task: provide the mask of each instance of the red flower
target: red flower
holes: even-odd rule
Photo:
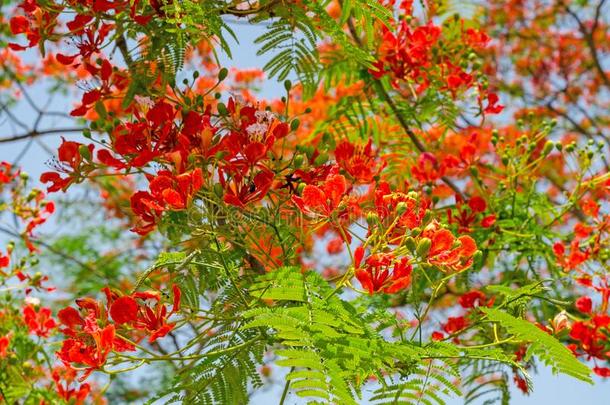
[[[0,359],[6,357],[10,343],[11,338],[11,334],[9,332],[9,334],[2,336],[0,336]]]
[[[166,210],[181,210],[186,209],[192,200],[195,194],[203,185],[203,177],[201,168],[197,168],[191,172],[187,172],[176,176],[168,171],[160,171],[150,182],[149,186],[150,192],[140,191],[135,193],[130,200],[132,210],[142,221],[142,225],[136,227],[131,230],[143,235],[148,233],[153,230],[162,213]]]
[[[458,272],[464,270],[472,265],[473,261],[472,257],[477,250],[476,242],[469,236],[462,236],[456,239],[452,233],[446,229],[438,229],[438,224],[433,222],[423,231],[423,237],[431,239],[430,249],[427,255],[427,259],[429,263],[440,267],[447,267]]]
[[[459,297],[459,303],[463,308],[468,309],[473,308],[477,306],[486,305],[486,298],[485,294],[480,291],[476,290],[471,291],[466,293]]]
[[[458,332],[464,329],[468,326],[468,322],[464,316],[457,317],[448,317],[447,322],[442,325],[442,328],[446,334],[453,334]]]
[[[72,367],[73,363],[85,365],[85,372],[78,380],[83,381],[95,370],[104,365],[110,352],[114,350],[121,352],[136,350],[133,346],[116,336],[115,325],[108,324],[102,328],[99,324],[100,318],[106,319],[103,309],[95,300],[88,298],[76,299],[77,304],[85,314],[83,317],[77,309],[70,307],[64,308],[58,312],[58,318],[64,327],[62,333],[70,337],[63,342],[62,348],[57,353],[58,358],[68,367]]]
[[[262,200],[267,194],[271,188],[275,174],[270,170],[264,167],[261,168],[257,171],[247,169],[241,164],[231,164],[222,169],[219,169],[219,176],[221,184],[224,189],[224,202],[228,204],[242,208],[248,204]],[[244,168],[239,169],[240,166]]]
[[[496,221],[496,216],[497,215],[493,214],[483,218],[481,221],[481,226],[484,228],[488,228],[494,225]]]
[[[342,238],[340,237],[336,237],[334,238],[328,242],[326,249],[328,254],[338,254],[343,250],[344,242]]]
[[[516,374],[515,374],[513,378],[514,381],[517,388],[521,390],[524,394],[528,394],[529,392],[529,387],[526,380],[523,378]]]
[[[430,201],[425,199],[420,196],[398,192],[392,192],[388,183],[384,182],[380,182],[377,186],[375,192],[375,202],[376,212],[380,220],[384,225],[389,226],[395,221],[397,215],[400,215],[399,219],[388,236],[388,241],[393,244],[399,243],[407,229],[412,229],[421,226],[426,212],[430,205]],[[399,204],[401,205],[401,212],[397,211]]]
[[[597,366],[592,369],[595,374],[601,377],[607,378],[610,377],[610,368],[604,367],[597,367]]]
[[[163,337],[172,330],[175,324],[171,323],[167,323],[167,319],[173,314],[178,312],[180,308],[180,304],[181,292],[177,285],[173,285],[174,300],[172,310],[168,313],[167,308],[161,301],[160,293],[154,291],[142,292],[137,292],[130,296],[123,296],[114,300],[107,290],[109,305],[109,311],[112,318],[117,324],[128,324],[135,328],[145,330],[150,333],[149,341],[152,343],[158,338]]]
[[[592,301],[590,297],[587,296],[583,296],[576,300],[575,305],[577,309],[578,310],[583,313],[591,313],[592,307]]]
[[[26,33],[29,29],[30,25],[29,20],[24,16],[15,16],[10,19],[9,23],[11,32],[13,35],[17,35],[22,33]]]
[[[411,169],[412,175],[421,183],[429,183],[437,180],[445,175],[446,168],[443,162],[439,162],[437,158],[432,154],[428,152],[423,152],[419,157],[417,161],[417,165],[412,166]]]
[[[7,255],[3,255],[0,251],[0,269],[6,267],[8,267],[10,264],[10,257],[7,253]],[[1,274],[1,270],[0,272]]]
[[[40,181],[44,183],[52,183],[47,189],[48,192],[55,192],[61,190],[65,191],[70,184],[78,180],[80,176],[81,166],[83,159],[80,148],[83,144],[71,141],[67,141],[64,139],[58,150],[58,164],[55,169],[69,175],[65,178],[62,178],[58,172],[46,172],[41,174]],[[86,147],[90,155],[95,147],[94,146],[91,144]]]
[[[355,276],[361,284],[371,295],[375,292],[382,291],[386,293],[395,293],[409,286],[411,281],[412,266],[408,262],[407,258],[396,259],[392,254],[373,254],[366,259],[365,265],[361,267],[361,263],[364,255],[364,248],[358,247],[354,254]]]
[[[444,339],[444,334],[438,331],[433,331],[431,335],[431,339],[434,341],[440,341]]]
[[[52,377],[56,385],[56,391],[58,395],[68,403],[73,403],[76,405],[81,405],[85,403],[85,401],[91,390],[90,384],[85,383],[80,385],[78,389],[69,387],[74,382],[76,375],[75,370],[68,368],[55,368],[52,373]],[[65,388],[62,382],[62,376],[65,383]]]
[[[498,104],[499,98],[496,93],[489,93],[487,97],[488,104],[486,108],[484,110],[485,113],[492,114],[498,114],[503,111],[504,107],[503,105]]]
[[[356,183],[370,183],[374,177],[378,175],[385,165],[379,163],[376,158],[376,154],[372,149],[372,141],[370,138],[366,145],[355,145],[347,141],[342,142],[335,148],[335,157],[338,165],[350,175],[354,179]]]
[[[579,241],[577,240],[573,240],[570,246],[570,254],[566,257],[566,248],[562,242],[556,242],[553,246],[553,251],[557,259],[557,263],[565,270],[570,270],[574,269],[584,262],[589,259],[589,250],[581,251],[579,245]]]
[[[321,187],[307,184],[304,188],[301,197],[293,195],[292,200],[304,214],[312,216],[321,216],[327,218],[331,216],[334,211],[338,208],[346,195],[348,189],[348,185],[344,176],[337,174],[330,174]]]
[[[49,338],[49,332],[58,325],[51,316],[51,312],[50,308],[42,307],[37,311],[35,309],[32,305],[28,305],[23,308],[24,321],[28,328],[30,333],[33,333],[40,337]]]

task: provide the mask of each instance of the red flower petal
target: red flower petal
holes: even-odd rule
[[[22,16],[15,16],[10,19],[9,25],[10,23],[10,29],[13,35],[15,35],[27,32],[29,28],[29,21],[26,17]]]
[[[590,297],[587,296],[583,296],[576,300],[575,305],[575,306],[580,312],[585,313],[590,313],[592,308],[592,301]]]
[[[57,316],[61,323],[71,329],[77,326],[81,326],[85,323],[79,312],[75,308],[71,307],[66,307],[58,312]]]
[[[326,195],[319,187],[311,185],[306,185],[303,190],[302,199],[305,205],[309,207],[321,207],[325,205],[326,201]]]
[[[64,65],[71,65],[74,61],[75,59],[78,55],[67,56],[60,53],[57,53],[55,56],[56,60],[60,63]]]
[[[138,311],[138,304],[132,297],[128,296],[124,296],[119,298],[113,302],[110,308],[110,313],[114,321],[118,324],[122,324],[133,321],[136,319]]]

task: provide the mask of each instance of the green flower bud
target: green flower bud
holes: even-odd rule
[[[220,82],[224,80],[225,80],[228,75],[228,69],[223,67],[219,72],[218,77],[218,81]]]
[[[297,188],[297,192],[300,196],[301,195],[306,185],[306,183],[302,183],[304,182],[300,183],[299,184]]]
[[[376,212],[369,212],[366,217],[366,220],[369,226],[375,225],[379,222],[379,218]]]
[[[320,166],[326,163],[327,162],[329,157],[327,153],[322,153],[315,159],[314,163],[316,166]]]
[[[80,145],[78,149],[81,157],[86,160],[89,161],[91,160],[91,153],[89,149],[86,145]]]
[[[545,144],[542,151],[542,156],[544,157],[550,154],[555,145],[555,144],[552,140],[548,140]]]
[[[414,252],[416,248],[416,243],[414,238],[410,236],[406,238],[404,242],[405,247],[411,252]]]
[[[417,245],[416,252],[419,258],[426,258],[430,250],[432,241],[428,238],[422,238]]]
[[[290,127],[291,131],[296,131],[298,128],[300,124],[300,120],[295,118],[292,122],[291,120]]]
[[[216,183],[213,187],[214,193],[215,193],[217,197],[222,198],[224,194],[224,191],[222,186],[220,183]]]
[[[405,213],[407,209],[407,206],[405,202],[399,202],[396,207],[396,211],[397,215],[401,215]]]
[[[220,104],[219,102],[217,108],[219,115],[224,116],[228,115],[228,111],[226,106],[225,104],[221,102]]]

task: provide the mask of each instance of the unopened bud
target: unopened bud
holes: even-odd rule
[[[555,144],[552,140],[548,140],[543,147],[542,156],[545,157],[551,152],[555,145]]]
[[[301,184],[300,182],[297,188],[297,192],[300,196],[302,194],[305,187],[306,187],[306,183],[301,182]]]
[[[300,124],[300,120],[295,118],[292,122],[291,120],[290,127],[291,131],[296,131],[298,128]]]
[[[405,213],[407,210],[407,206],[405,202],[399,202],[396,207],[396,211],[397,215],[401,215]]]
[[[369,212],[366,217],[366,220],[367,222],[370,226],[375,225],[379,222],[379,216],[374,212]]]
[[[474,253],[473,258],[473,264],[475,268],[480,268],[483,264],[483,255],[482,251],[478,250]]]
[[[560,332],[565,329],[569,329],[571,326],[569,319],[565,311],[562,311],[556,315],[552,321],[551,324],[553,328],[554,333],[556,334]]]
[[[405,247],[411,252],[414,252],[416,248],[416,243],[414,238],[410,236],[406,238],[404,242]]]
[[[224,80],[228,75],[228,69],[223,67],[219,72],[218,77],[218,81],[220,82]]]
[[[417,245],[416,251],[417,255],[421,258],[426,258],[430,250],[432,242],[429,238],[422,238]]]
[[[228,115],[228,111],[226,105],[223,103],[218,103],[217,108],[218,114],[222,116],[224,116]]]
[[[224,191],[222,186],[220,183],[216,183],[213,187],[214,193],[215,193],[217,197],[222,198],[224,193]]]
[[[85,160],[90,161],[91,159],[91,152],[87,146],[85,145],[80,145],[78,149],[79,151],[80,156],[84,158]]]

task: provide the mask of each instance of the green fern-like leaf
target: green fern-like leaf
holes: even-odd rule
[[[525,320],[517,318],[496,309],[488,308],[481,308],[490,320],[498,323],[518,339],[530,342],[530,345],[525,360],[534,355],[541,359],[545,364],[551,366],[554,373],[562,373],[592,384],[589,368],[577,360],[571,352],[557,340],[553,337],[544,332],[529,322]]]

